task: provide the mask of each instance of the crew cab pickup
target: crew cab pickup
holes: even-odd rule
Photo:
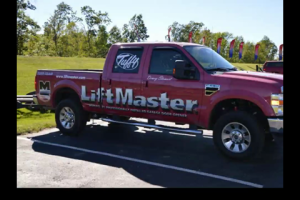
[[[161,129],[202,135],[203,129],[212,130],[214,144],[220,152],[229,157],[239,159],[250,158],[260,152],[263,148],[265,139],[275,134],[279,136],[283,136],[283,75],[277,74],[243,71],[239,71],[221,56],[210,48],[198,44],[177,42],[145,43],[117,43],[111,46],[107,55],[103,70],[89,70],[85,69],[79,70],[52,70],[48,69],[38,70],[35,79],[35,86],[37,97],[37,103],[55,110],[55,118],[57,126],[62,134],[77,135],[82,132],[89,120],[96,118],[114,124],[123,124]],[[158,125],[157,121],[173,122],[175,126],[166,126]],[[149,120],[144,123],[133,119],[142,118]],[[189,127],[184,129],[178,126],[183,124]]]
[[[262,66],[264,72],[272,73],[283,74],[283,61],[266,61],[263,66],[263,68]]]

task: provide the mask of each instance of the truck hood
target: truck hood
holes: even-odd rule
[[[251,78],[258,79],[265,79],[282,83],[283,81],[283,75],[281,74],[267,73],[263,72],[259,72],[243,71],[231,71],[233,72],[228,72],[223,74],[224,76],[237,77],[243,78],[243,77],[247,79]]]

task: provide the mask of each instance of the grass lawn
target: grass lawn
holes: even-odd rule
[[[34,80],[36,73],[37,69],[102,69],[105,61],[105,59],[99,58],[73,58],[51,57],[33,57],[17,56],[17,95],[24,95],[30,92],[34,91]]]
[[[17,56],[17,95],[24,95],[30,92],[34,91],[34,78],[37,70],[40,69],[102,69],[104,65],[105,59],[99,58],[78,58],[74,57],[70,58],[54,57],[37,57]],[[46,113],[42,114],[39,112],[34,112],[23,108],[17,110],[17,134],[32,132],[36,132],[45,128],[55,127],[54,113]],[[234,66],[241,70],[256,71],[256,64],[233,63]]]
[[[55,121],[54,114],[49,112],[45,113],[35,112],[29,110],[25,108],[21,108],[23,109],[17,109],[17,135],[24,134],[24,133],[37,132],[43,129],[48,128],[54,127],[56,126]]]

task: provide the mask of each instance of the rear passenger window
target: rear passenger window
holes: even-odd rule
[[[283,67],[283,62],[268,62],[266,66],[269,67]]]
[[[113,73],[138,73],[140,65],[143,49],[119,49],[116,56],[113,68]]]
[[[152,53],[149,71],[149,74],[171,75],[172,75],[174,66],[175,66],[175,61],[178,60],[183,60],[187,61],[183,55],[177,51],[176,50],[168,49],[154,49]]]

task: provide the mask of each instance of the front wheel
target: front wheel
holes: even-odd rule
[[[85,128],[86,124],[85,112],[84,111],[80,103],[77,102],[71,99],[65,99],[60,102],[57,107],[55,111],[55,116],[57,127],[60,131],[62,133],[68,135],[76,136],[77,135]]]
[[[216,123],[214,127],[213,133],[213,137],[214,143],[221,153],[231,158],[236,159],[244,159],[248,158],[253,157],[259,153],[262,149],[264,144],[265,136],[264,130],[260,124],[255,117],[245,112],[241,111],[232,111],[220,117]]]

